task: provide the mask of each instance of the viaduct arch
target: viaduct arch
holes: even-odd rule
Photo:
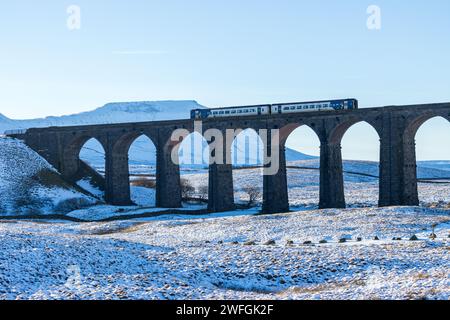
[[[207,119],[202,122],[202,135],[210,128],[222,132],[226,140],[222,151],[226,154],[236,136],[227,137],[227,129],[252,129],[256,131],[265,130],[269,133],[278,132],[279,171],[272,175],[263,175],[263,211],[267,213],[285,212],[289,210],[286,172],[285,143],[290,133],[298,127],[305,125],[311,128],[318,136],[320,143],[320,208],[345,208],[343,180],[341,141],[346,131],[356,123],[364,121],[373,127],[380,137],[380,157],[379,206],[406,205],[418,205],[415,145],[415,135],[420,126],[429,119],[440,116],[450,121],[450,103],[421,105],[393,106],[331,112],[319,112],[256,116],[241,118],[221,118]],[[116,205],[125,205],[130,203],[128,160],[128,150],[132,142],[141,135],[146,135],[155,145],[157,152],[157,187],[156,196],[157,206],[167,208],[181,207],[180,167],[172,159],[174,149],[178,148],[182,140],[171,141],[172,132],[177,129],[182,129],[188,134],[194,132],[194,119],[182,120],[82,126],[41,128],[31,129],[22,134],[10,135],[22,139],[49,162],[67,179],[74,179],[80,166],[79,151],[85,142],[92,138],[97,139],[103,146],[106,158],[105,177],[106,201]],[[234,209],[232,163],[213,163],[209,165],[209,202],[208,207],[211,212],[225,211]],[[264,146],[268,158],[275,142],[268,138]],[[214,143],[212,138],[209,143]]]

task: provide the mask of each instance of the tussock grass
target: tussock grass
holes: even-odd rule
[[[139,178],[130,182],[131,185],[133,186],[142,187],[150,189],[155,189],[156,187],[156,181],[151,179],[145,178]]]

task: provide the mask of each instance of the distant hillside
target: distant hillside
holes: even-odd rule
[[[449,178],[450,174],[448,166],[450,165],[450,161],[422,161],[417,163],[417,177],[420,179],[424,179]],[[377,177],[379,176],[379,163],[371,161],[343,160],[343,170],[348,173],[356,173],[364,175],[369,175]],[[320,159],[314,159],[309,161],[298,161],[290,162],[289,165],[292,166],[312,168],[320,168]],[[362,179],[366,181],[366,178]]]
[[[154,101],[132,102],[110,103],[91,111],[70,115],[58,117],[51,116],[46,118],[25,120],[12,120],[0,114],[0,133],[6,130],[19,129],[25,129],[33,127],[63,126],[101,124],[114,123],[122,123],[163,120],[180,119],[188,119],[190,116],[190,110],[197,108],[206,108],[195,101],[188,100],[186,101]]]

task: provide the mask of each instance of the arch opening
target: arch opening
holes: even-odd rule
[[[183,140],[180,144],[178,151],[180,171],[181,187],[182,198],[184,206],[197,206],[200,208],[206,208],[208,201],[209,178],[208,174],[209,164],[209,146],[205,138],[199,132],[193,132],[183,139]]]
[[[416,161],[417,171],[418,193],[420,204],[429,207],[440,207],[447,208],[450,202],[450,138],[450,123],[447,119],[437,116],[420,121],[420,124],[416,127],[415,134]]]
[[[367,122],[363,121],[359,121],[352,124],[348,125],[345,131],[343,131],[341,143],[342,151],[342,159],[344,183],[344,191],[347,207],[373,207],[378,205],[379,194],[380,156],[380,138],[378,133],[374,127]]]
[[[262,203],[263,189],[263,177],[264,149],[264,144],[258,133],[253,129],[245,129],[236,135],[231,146],[231,160],[233,168],[233,180],[235,205],[245,208],[260,207]]]
[[[316,209],[319,203],[320,189],[320,140],[315,131],[307,125],[297,125],[289,129],[290,132],[286,135],[285,152],[289,203],[293,210],[301,210]]]
[[[80,139],[80,145],[79,152],[77,156],[79,161],[77,165],[76,181],[77,185],[100,200],[104,200],[105,194],[105,151],[101,143],[96,138],[87,138]]]
[[[156,148],[152,140],[146,135],[142,134],[141,136],[135,137],[128,142],[128,146],[124,144],[124,148],[127,148],[130,192],[131,201],[138,206],[149,207],[154,207],[156,202]]]

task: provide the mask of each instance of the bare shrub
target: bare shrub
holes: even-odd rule
[[[185,199],[191,199],[194,197],[196,189],[195,191],[195,189],[190,183],[187,179],[181,179],[181,188],[182,198]]]
[[[255,206],[262,196],[261,190],[257,187],[252,185],[247,185],[241,190],[247,194],[248,198],[247,206],[250,208]]]
[[[209,189],[207,185],[203,185],[199,187],[197,191],[198,196],[201,201],[207,201],[208,199]]]

